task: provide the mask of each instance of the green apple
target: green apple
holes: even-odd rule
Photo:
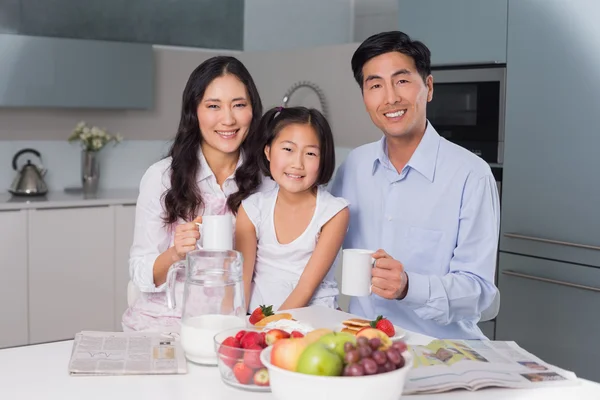
[[[332,332],[321,337],[317,342],[324,344],[328,349],[333,350],[337,355],[343,359],[345,355],[344,345],[346,342],[350,342],[355,346],[357,341],[355,336],[349,333],[343,332]]]
[[[298,360],[296,371],[302,373],[313,375],[326,376],[337,376],[341,375],[343,368],[343,362],[336,352],[327,348],[323,343],[316,342],[307,346],[301,354]]]

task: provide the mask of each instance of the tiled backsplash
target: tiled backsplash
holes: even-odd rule
[[[0,141],[0,192],[7,191],[16,173],[12,168],[11,162],[14,154],[23,148],[32,148],[37,150],[41,153],[43,166],[49,170],[45,178],[50,191],[61,191],[68,187],[80,187],[80,149],[74,144],[70,144],[65,141]],[[111,144],[100,153],[100,188],[106,189],[137,188],[143,174],[150,165],[164,157],[169,149],[170,141],[139,141],[125,141],[113,148]],[[336,160],[338,165],[342,162],[351,149],[347,148],[336,148]],[[19,162],[19,166],[23,165],[29,157],[33,163],[37,163],[36,157],[30,154],[22,156]]]

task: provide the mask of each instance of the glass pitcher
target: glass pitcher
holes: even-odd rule
[[[182,267],[186,267],[186,277],[183,295],[181,329],[181,344],[188,360],[197,363],[205,365],[217,365],[217,359],[213,339],[215,335],[223,330],[237,328],[243,329],[246,325],[246,306],[243,288],[242,271],[243,263],[241,253],[230,250],[196,250],[188,253],[185,264],[179,263],[173,266],[167,275],[167,301],[170,308],[175,308],[174,286],[176,271]]]

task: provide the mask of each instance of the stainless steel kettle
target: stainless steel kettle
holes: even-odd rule
[[[26,164],[19,170],[18,169],[17,162],[20,156],[27,153],[31,153],[38,157],[41,163],[41,155],[37,150],[28,148],[21,150],[14,155],[12,162],[12,168],[18,172],[10,187],[9,192],[16,196],[42,196],[47,194],[48,190],[47,186],[43,178],[47,171],[42,165],[38,166],[31,163],[31,160],[28,159]]]

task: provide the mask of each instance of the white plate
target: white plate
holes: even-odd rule
[[[401,340],[402,339],[406,336],[406,331],[398,326],[394,325],[395,333],[395,335],[390,339],[393,341]],[[335,331],[340,331],[346,326],[342,324],[341,324],[336,327]]]

